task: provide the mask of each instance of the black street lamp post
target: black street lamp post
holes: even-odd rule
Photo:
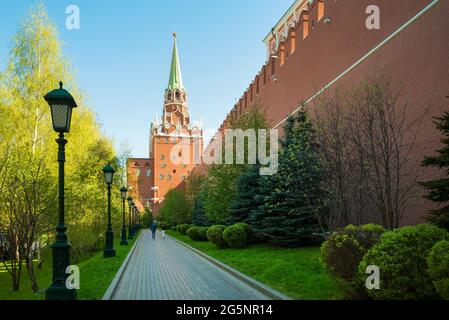
[[[113,247],[113,234],[111,220],[111,187],[113,180],[113,176],[115,171],[109,163],[108,165],[103,168],[104,176],[108,191],[108,222],[106,234],[106,243],[104,251],[104,258],[108,258],[117,256]]]
[[[132,202],[131,209],[132,209],[131,214],[131,232],[134,238],[134,221],[135,211],[134,202]]]
[[[132,202],[132,197],[128,197],[127,199],[128,203],[129,211],[128,231],[128,240],[129,240],[133,239],[132,230],[132,206],[133,200]]]
[[[138,225],[139,215],[140,213],[137,207],[136,208],[136,219],[135,223],[136,229],[136,234],[139,229],[139,223]]]
[[[68,141],[64,137],[64,132],[69,134],[72,114],[72,109],[77,107],[76,102],[69,92],[63,89],[63,83],[59,82],[60,88],[49,92],[44,98],[50,106],[51,110],[52,120],[54,130],[59,133],[59,137],[56,141],[58,145],[59,181],[59,186],[58,190],[59,196],[58,223],[56,230],[57,232],[55,242],[52,246],[53,263],[52,284],[46,291],[46,300],[76,300],[76,290],[67,287],[66,282],[68,277],[67,268],[70,264],[70,248],[71,246],[65,233],[67,229],[64,218],[65,213],[64,202],[64,174],[65,152],[65,146]]]
[[[132,227],[133,237],[134,237],[136,233],[135,224],[136,210],[136,206],[134,202],[133,203],[133,209],[132,213],[133,211],[132,220]]]
[[[120,244],[123,245],[128,245],[128,242],[126,236],[126,232],[125,213],[125,207],[126,195],[127,191],[128,191],[126,187],[123,187],[120,189],[122,201],[122,225],[121,236],[121,240]]]
[[[141,225],[141,214],[139,210],[138,219],[138,228],[140,231]]]
[[[134,205],[134,226],[133,224],[134,228],[134,235],[138,234],[137,233],[137,214],[138,210],[136,205]]]

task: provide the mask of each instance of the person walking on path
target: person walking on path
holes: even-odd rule
[[[155,239],[157,227],[157,223],[154,221],[153,221],[150,227],[152,234],[152,238]]]

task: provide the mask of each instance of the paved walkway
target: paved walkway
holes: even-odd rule
[[[200,256],[169,238],[162,239],[160,233],[153,241],[150,230],[143,230],[132,257],[127,265],[112,297],[115,300],[253,300],[268,299],[268,297],[257,291],[243,282],[209,262]]]

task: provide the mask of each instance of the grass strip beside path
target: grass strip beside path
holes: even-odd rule
[[[120,246],[120,239],[114,239],[114,247],[117,257],[107,259],[103,258],[103,251],[97,252],[91,257],[82,261],[77,264],[80,270],[80,289],[77,293],[78,300],[101,300],[104,294],[124,261],[134,242],[138,238],[134,236],[134,240],[128,240],[128,246]],[[42,269],[35,268],[40,289],[38,293],[33,292],[30,287],[30,283],[25,267],[23,270],[20,290],[16,292],[12,292],[11,277],[6,271],[0,271],[0,300],[45,300],[45,289],[51,284],[52,272],[52,267],[51,250],[46,250],[44,257],[44,264]]]
[[[191,240],[190,238],[173,231],[167,231],[168,234],[181,241],[226,264],[251,277],[281,292],[294,299],[319,300],[343,299],[343,293],[336,282],[326,271],[319,261],[320,251],[320,247],[288,248],[273,247],[266,244],[262,244],[252,245],[242,249],[221,249],[217,247],[210,242],[200,242]]]

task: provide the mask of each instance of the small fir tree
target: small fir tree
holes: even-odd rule
[[[321,167],[319,155],[313,127],[305,111],[301,111],[298,115],[289,117],[284,128],[284,137],[282,141],[282,149],[279,159],[278,175],[268,178],[262,179],[263,186],[259,189],[260,195],[265,198],[265,203],[251,213],[251,222],[255,231],[265,236],[272,242],[281,246],[292,247],[316,243],[322,240],[325,229],[323,223],[327,208],[327,192],[323,187],[324,173]],[[267,197],[262,196],[264,192],[268,193]]]
[[[192,224],[196,226],[203,227],[210,225],[209,221],[208,220],[201,200],[198,196],[195,202],[192,215]]]
[[[449,154],[449,113],[447,110],[441,118],[436,118],[435,123],[438,129],[443,133],[443,137],[441,141],[443,143],[443,147],[437,151],[437,155],[425,158],[422,165],[426,167],[434,167],[443,170],[446,175],[442,178],[420,183],[423,186],[429,191],[426,197],[428,199],[439,204],[445,204],[440,209],[431,210],[427,219],[428,221],[448,230],[449,230]]]
[[[227,221],[229,225],[242,222],[248,223],[249,213],[254,210],[261,205],[260,200],[255,197],[259,193],[260,167],[259,165],[250,165],[242,175],[238,179],[236,185],[237,190],[236,195],[231,203],[230,208],[230,215]]]

